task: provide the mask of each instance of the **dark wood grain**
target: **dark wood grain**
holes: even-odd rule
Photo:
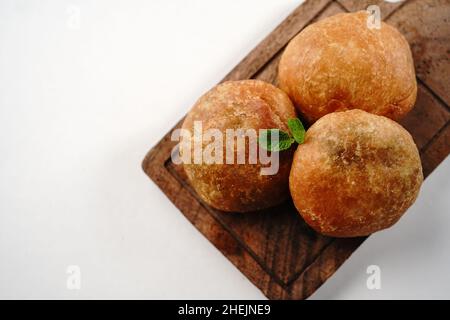
[[[346,11],[355,12],[353,11],[365,10],[371,5],[375,5],[379,6],[382,19],[386,19],[390,15],[406,2],[400,2],[392,3],[382,0],[338,0],[336,2],[342,5]]]
[[[209,207],[200,200],[190,186],[181,167],[171,163],[170,155],[175,145],[170,139],[171,131],[147,154],[142,165],[144,170],[195,227],[210,241],[251,281],[270,299],[305,299],[329,278],[366,238],[338,239],[322,236],[308,227],[295,210],[290,200],[276,207],[264,211],[244,214],[224,213]],[[450,152],[449,77],[450,66],[448,62],[450,30],[447,26],[449,15],[449,1],[411,1],[394,5],[379,1],[361,1],[343,0],[335,1],[318,0],[306,2],[298,8],[227,75],[224,80],[255,78],[277,84],[277,67],[283,49],[290,40],[308,24],[334,14],[341,12],[365,9],[369,3],[378,3],[386,20],[400,29],[412,45],[418,78],[418,98],[414,109],[401,123],[412,135],[420,150],[425,176],[429,175]],[[182,125],[180,121],[173,129]]]
[[[450,122],[446,122],[448,123],[438,132],[424,149],[421,154],[421,157],[424,175],[427,176],[448,156],[450,148]]]
[[[416,103],[414,107],[407,117],[400,121],[400,122],[412,135],[419,149],[422,150],[426,145],[450,119],[450,114],[446,107],[440,103],[430,90],[419,81],[418,92]]]
[[[450,74],[449,76],[450,66],[450,0],[410,0],[390,16],[386,21],[390,24],[398,28],[406,38],[410,44],[413,54],[417,76],[433,90],[448,106],[450,103]]]

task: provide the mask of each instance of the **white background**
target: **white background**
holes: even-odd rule
[[[155,185],[141,171],[140,164],[146,152],[181,118],[200,95],[215,84],[301,2],[292,0],[192,1],[99,1],[34,1],[0,0],[0,298],[236,298],[255,299],[265,297],[188,222]],[[417,202],[394,228],[372,236],[312,298],[450,298],[450,217],[448,213],[450,206],[450,162],[448,158],[426,181]],[[368,290],[366,269],[371,263],[381,267],[382,290]],[[81,266],[81,290],[68,290],[66,268],[70,265]]]

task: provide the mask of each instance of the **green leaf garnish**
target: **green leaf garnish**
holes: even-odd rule
[[[303,125],[299,119],[297,118],[293,118],[288,120],[288,126],[293,137],[298,144],[302,144],[304,142],[305,134],[305,130]]]
[[[305,135],[305,130],[303,125],[298,118],[292,118],[288,120],[288,127],[292,135],[292,137],[287,133],[279,129],[267,129],[261,130],[258,138],[258,142],[261,147],[268,151],[276,152],[285,150],[289,149],[294,142],[300,144],[304,143]],[[274,142],[272,145],[272,136],[274,136]]]
[[[264,130],[261,130],[258,140],[260,146],[268,151],[275,152],[282,151],[290,148],[291,144],[295,141],[289,136],[289,134],[281,130],[277,129],[268,129]],[[274,144],[272,144],[272,136],[274,139]]]

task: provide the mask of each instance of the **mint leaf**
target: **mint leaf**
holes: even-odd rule
[[[276,152],[284,150],[289,149],[294,141],[289,135],[289,134],[281,130],[277,129],[264,129],[266,130],[261,130],[258,139],[259,145],[263,148],[268,151]],[[275,142],[272,144],[272,136]]]
[[[303,125],[299,119],[297,118],[291,118],[293,119],[288,119],[288,126],[293,137],[298,144],[302,144],[304,142],[305,134],[305,130]]]

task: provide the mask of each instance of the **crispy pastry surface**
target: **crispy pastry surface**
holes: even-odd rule
[[[328,113],[356,108],[397,120],[409,112],[415,103],[417,90],[413,61],[410,48],[406,40],[397,29],[383,22],[380,29],[369,29],[367,25],[368,13],[364,11],[338,14],[310,25],[298,34],[286,47],[279,64],[278,76],[280,86],[289,96],[301,114],[311,123]]]
[[[183,124],[182,128],[193,131],[194,121],[202,121],[203,131],[213,128],[219,129],[225,135],[227,129],[266,129],[277,128],[287,131],[287,120],[296,116],[294,106],[284,92],[270,84],[256,80],[242,80],[225,82],[213,88],[201,97],[188,114]],[[243,212],[259,210],[278,204],[289,196],[288,180],[294,149],[281,152],[279,160],[279,172],[274,175],[260,175],[260,167],[268,167],[259,163],[259,156],[257,164],[249,164],[248,160],[245,164],[225,164],[226,151],[224,142],[223,160],[224,164],[185,164],[184,169],[192,186],[204,202],[217,209],[224,211]],[[247,160],[249,147],[248,140],[244,147]],[[235,160],[238,146],[235,141]],[[204,147],[211,142],[203,141]]]
[[[317,231],[326,235],[338,237],[364,236],[379,230],[392,226],[414,202],[418,195],[423,178],[419,154],[413,139],[405,129],[395,122],[385,117],[374,115],[357,109],[348,111],[332,113],[321,118],[310,127],[306,134],[305,143],[298,146],[295,153],[290,175],[290,191],[296,207],[306,222]]]

